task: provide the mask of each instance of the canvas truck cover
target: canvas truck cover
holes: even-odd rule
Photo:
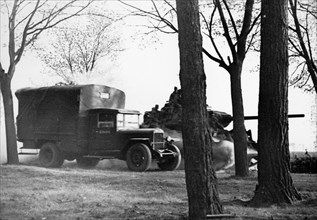
[[[19,90],[15,93],[19,101],[19,109],[17,119],[17,135],[19,140],[38,138],[41,134],[44,135],[49,133],[49,135],[62,133],[65,135],[73,135],[77,128],[78,124],[77,125],[78,118],[86,115],[88,110],[104,108],[109,109],[119,109],[125,107],[125,95],[123,91],[111,87],[100,85],[91,84],[87,85],[65,86],[57,86],[34,88],[24,88]]]

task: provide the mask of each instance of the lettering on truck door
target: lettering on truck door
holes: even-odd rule
[[[103,153],[107,152],[107,155],[112,154],[112,152],[115,153],[116,149],[115,143],[116,141],[116,132],[115,121],[116,119],[115,114],[111,114],[102,112],[100,112],[96,114],[96,120],[93,121],[96,123],[91,123],[91,130],[92,134],[90,138],[90,148],[92,152],[99,151],[100,153],[104,152]]]

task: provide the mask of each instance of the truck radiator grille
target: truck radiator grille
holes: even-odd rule
[[[165,142],[164,141],[164,137],[163,133],[154,132],[153,137],[153,145],[154,149],[158,150],[159,149],[164,149]]]

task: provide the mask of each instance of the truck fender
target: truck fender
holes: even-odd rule
[[[149,147],[149,148],[152,152],[152,150],[150,146],[150,139],[148,138],[133,138],[129,139],[129,140],[126,145],[122,151],[120,155],[121,155],[120,158],[123,158],[121,159],[126,160],[126,156],[127,152],[131,146],[132,146],[137,143],[141,143],[144,144]]]

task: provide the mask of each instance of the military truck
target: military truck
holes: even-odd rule
[[[125,95],[123,91],[114,88],[101,85],[90,84],[88,85],[66,86],[57,86],[34,88],[24,88],[15,92],[19,102],[19,110],[17,118],[17,139],[24,144],[21,149],[22,153],[27,149],[39,149],[39,158],[40,164],[44,167],[61,167],[65,159],[71,161],[76,159],[79,166],[86,167],[91,167],[96,166],[99,161],[103,159],[112,159],[114,158],[126,161],[129,169],[133,171],[146,171],[150,166],[153,160],[157,161],[159,168],[163,170],[172,170],[177,169],[181,161],[181,154],[178,148],[174,145],[172,140],[168,140],[164,135],[163,130],[156,128],[139,128],[139,121],[140,112],[135,110],[125,110]]]

